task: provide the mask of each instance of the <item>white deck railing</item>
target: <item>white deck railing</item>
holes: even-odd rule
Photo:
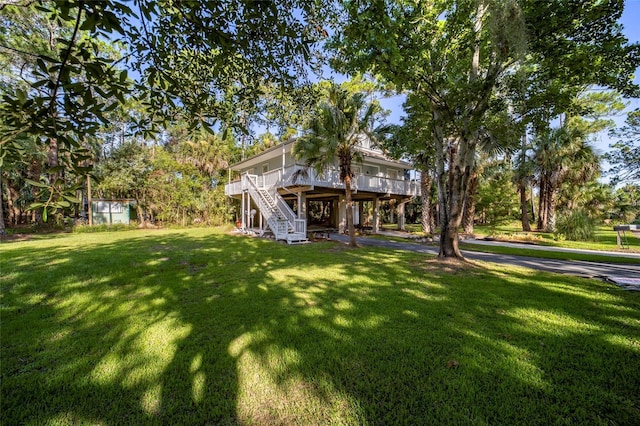
[[[257,177],[257,184],[262,187],[271,188],[287,187],[297,185],[305,185],[338,189],[344,189],[344,184],[340,180],[338,170],[330,170],[321,175],[316,174],[313,170],[309,169],[306,174],[300,172],[304,170],[304,166],[296,165],[271,171]],[[410,196],[420,196],[420,187],[418,182],[361,174],[357,174],[352,181],[352,189],[361,191]],[[243,186],[241,181],[234,181],[225,186],[225,195],[238,195],[242,193]]]
[[[243,191],[243,184],[241,180],[236,180],[238,181],[233,181],[225,185],[225,194],[228,195],[237,195],[242,193]]]
[[[268,224],[275,236],[277,240],[287,239],[290,231],[306,238],[307,224],[306,219],[298,219],[296,215],[283,198],[278,193],[275,187],[268,187],[264,185],[265,180],[265,176],[260,176],[245,174],[242,177],[242,185],[246,188],[254,201],[266,219]],[[268,203],[276,203],[272,208]],[[279,214],[283,219],[278,218]]]
[[[275,170],[267,172],[262,175],[263,182],[263,186],[267,188],[272,188],[277,187],[282,178],[282,169],[280,168]]]

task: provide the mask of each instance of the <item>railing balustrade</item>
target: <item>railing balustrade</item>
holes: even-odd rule
[[[285,216],[292,225],[297,218],[297,217],[293,211],[282,197],[278,196],[275,199],[277,207]]]
[[[306,235],[307,229],[307,221],[304,219],[295,219],[294,224],[295,224],[294,231],[295,233],[299,234]]]
[[[270,188],[278,186],[282,179],[282,170],[283,169],[280,168],[267,172],[263,174],[263,187]]]
[[[271,189],[296,185],[306,185],[339,189],[344,189],[344,183],[340,181],[338,170],[331,170],[319,175],[313,170],[309,169],[306,175],[299,173],[305,167],[298,165],[275,169],[259,176],[252,175],[257,186]],[[403,195],[420,195],[420,188],[418,182],[361,174],[357,174],[352,181],[352,189],[362,191]],[[247,186],[240,181],[230,182],[225,187],[225,194],[230,195],[240,194]]]

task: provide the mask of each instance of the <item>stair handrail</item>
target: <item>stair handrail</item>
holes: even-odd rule
[[[296,214],[281,196],[279,195],[275,186],[268,186],[264,185],[264,179],[262,189],[266,191],[270,195],[271,199],[275,202],[276,206],[282,215],[288,220],[291,230],[294,231],[296,227],[295,222],[298,218]],[[255,184],[257,190],[261,189],[257,182],[257,177]]]
[[[277,196],[273,197],[276,203],[277,208],[280,210],[284,217],[286,217],[290,224],[292,228],[295,228],[294,222],[298,219],[296,215],[291,208],[286,202],[276,191],[276,195]]]
[[[273,208],[266,203],[262,196],[260,196],[258,187],[254,179],[258,177],[254,175],[247,175],[247,179],[248,183],[247,188],[254,201],[257,202],[259,208],[264,216],[269,220],[274,214]]]
[[[277,239],[285,239],[289,229],[290,228],[294,229],[294,225],[290,223],[288,219],[283,221],[279,219],[277,213],[273,210],[278,210],[286,219],[286,215],[282,213],[281,209],[279,208],[276,200],[272,200],[275,202],[275,206],[271,208],[264,199],[257,184],[257,175],[246,175],[248,184],[247,187],[249,193],[253,199],[258,205],[259,209],[266,218],[269,226]],[[281,222],[286,222],[287,226],[283,228]]]

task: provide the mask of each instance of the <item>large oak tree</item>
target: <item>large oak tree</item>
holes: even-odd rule
[[[334,65],[344,71],[372,72],[394,83],[399,90],[405,90],[424,98],[431,125],[425,137],[425,148],[435,146],[435,161],[440,211],[440,257],[462,257],[458,247],[458,229],[461,224],[475,157],[481,135],[479,131],[491,110],[514,105],[511,89],[515,78],[520,78],[520,97],[529,100],[524,111],[545,111],[535,117],[551,118],[564,111],[566,103],[555,104],[550,88],[563,100],[576,97],[571,87],[598,84],[616,88],[629,95],[638,89],[629,83],[631,74],[639,64],[639,46],[628,44],[616,22],[623,10],[623,1],[578,1],[570,0],[544,3],[525,0],[441,0],[432,2],[377,0],[365,3],[354,1],[345,2],[343,27],[339,29],[331,44],[335,57]]]

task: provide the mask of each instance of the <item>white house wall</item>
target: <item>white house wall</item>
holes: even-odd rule
[[[360,174],[367,176],[373,176],[389,178],[396,178],[389,175],[388,170],[390,169],[397,172],[397,180],[405,180],[405,170],[400,164],[396,167],[388,167],[390,166],[364,162],[366,163],[354,163],[354,170]],[[241,173],[245,173],[248,172],[259,176],[263,174],[263,167],[266,165],[268,169],[267,172],[271,172],[282,168],[282,157],[278,157],[263,161],[253,166],[242,169]],[[288,152],[285,156],[285,167],[291,167],[296,163]]]
[[[274,158],[266,159],[250,167],[242,168],[241,173],[249,172],[254,171],[250,174],[263,175],[263,166],[266,165],[268,166],[268,171],[278,170],[282,168],[282,154]],[[287,152],[285,155],[285,167],[289,167],[294,165],[295,163],[290,153]]]

